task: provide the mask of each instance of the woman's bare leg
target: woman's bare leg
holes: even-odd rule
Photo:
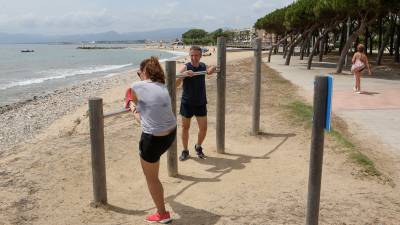
[[[159,162],[154,163],[150,163],[145,161],[141,158],[141,163],[144,174],[145,175],[149,191],[154,202],[156,206],[158,213],[162,214],[166,213],[164,199],[164,192],[163,187],[158,177],[159,169]]]
[[[355,72],[355,85],[356,91],[359,91],[357,92],[361,91],[360,83],[361,73],[359,72]]]

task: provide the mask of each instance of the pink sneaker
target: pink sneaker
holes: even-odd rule
[[[167,212],[164,214],[162,214],[162,215],[157,212],[155,213],[150,215],[146,217],[146,221],[152,223],[157,223],[166,224],[171,222],[172,220],[169,212]]]

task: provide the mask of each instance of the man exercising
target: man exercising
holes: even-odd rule
[[[193,116],[197,117],[196,118],[199,129],[197,141],[194,147],[197,155],[200,159],[205,159],[206,157],[203,152],[202,144],[206,136],[207,128],[207,109],[206,105],[207,103],[205,81],[205,75],[198,75],[194,76],[196,72],[202,71],[209,75],[213,74],[216,70],[215,66],[207,67],[205,63],[200,62],[202,51],[200,47],[196,46],[192,46],[190,49],[190,56],[191,62],[187,63],[178,71],[187,75],[187,77],[177,79],[176,83],[176,87],[179,87],[183,80],[183,89],[180,108],[180,114],[182,117],[182,140],[183,150],[179,158],[180,162],[189,158],[189,152],[188,147],[190,123]]]

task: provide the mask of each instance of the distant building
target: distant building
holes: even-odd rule
[[[241,29],[234,29],[229,31],[233,32],[233,42],[247,43],[251,43],[252,40],[257,37],[257,35],[254,28],[245,28]]]
[[[242,29],[235,29],[231,30],[234,34],[233,38],[233,42],[246,43],[251,43],[253,39],[257,38],[258,37],[262,38],[262,42],[267,44],[268,45],[274,44],[276,41],[276,35],[274,34],[266,33],[265,30],[260,30],[253,28],[244,28]]]
[[[268,33],[264,30],[262,29],[260,30],[256,30],[256,35],[257,37],[261,37],[262,38],[262,42],[266,44],[267,45],[271,45],[275,44],[277,35],[273,33]]]
[[[184,45],[183,41],[179,40],[177,40],[173,42],[172,45],[175,46],[183,46]]]

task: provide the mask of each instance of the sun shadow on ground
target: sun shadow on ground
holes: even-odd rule
[[[179,175],[178,177],[185,180],[192,181],[194,183],[189,184],[177,193],[166,198],[166,200],[176,213],[178,213],[183,216],[173,222],[177,224],[213,224],[217,223],[221,216],[201,209],[197,209],[190,206],[184,205],[174,200],[191,187],[201,182],[219,182],[222,176],[235,170],[244,169],[246,163],[250,163],[254,159],[269,159],[270,155],[281,147],[290,137],[297,136],[293,133],[285,134],[277,134],[260,132],[257,136],[264,138],[284,138],[275,147],[263,155],[261,156],[251,156],[240,154],[224,153],[224,155],[237,157],[236,159],[232,159],[212,157],[207,157],[207,159],[191,158],[195,161],[201,164],[209,165],[213,166],[205,171],[219,174],[211,178],[196,178],[191,176]]]
[[[324,62],[314,62],[311,64],[311,68],[317,68],[315,67],[319,68],[317,67],[324,68],[336,68],[336,63],[328,62],[322,61]],[[303,66],[307,67],[308,63],[306,62],[299,63]]]
[[[361,91],[360,94],[367,95],[371,95],[371,96],[375,95],[380,94],[379,92],[375,92]]]
[[[174,200],[170,200],[169,198],[175,199],[177,197],[175,196],[171,196],[165,200],[170,204],[170,206],[174,211],[179,213],[179,218],[176,218],[176,215],[172,215],[173,219],[173,224],[178,224],[185,225],[189,224],[198,225],[208,224],[212,225],[217,223],[221,217],[221,216],[205,210],[203,209],[198,209],[181,203]]]
[[[117,213],[129,215],[136,215],[140,216],[145,215],[147,214],[145,210],[134,210],[122,208],[108,203],[102,207],[106,210],[112,211]]]
[[[222,176],[235,170],[245,169],[245,163],[250,163],[254,159],[269,159],[270,155],[281,147],[290,137],[297,136],[293,133],[285,134],[277,134],[260,132],[257,136],[261,138],[282,138],[282,140],[272,149],[263,155],[259,156],[252,156],[240,154],[226,153],[222,155],[236,157],[236,159],[221,158],[215,157],[208,157],[205,159],[192,158],[192,160],[198,162],[198,163],[213,166],[205,171],[218,174],[216,176],[209,178],[200,178],[181,174],[176,177],[186,181],[192,181],[190,183],[175,194],[166,197],[165,202],[168,203],[175,213],[180,214],[179,218],[174,217],[174,224],[215,224],[220,220],[221,216],[205,210],[192,207],[181,203],[176,200],[179,196],[191,187],[199,183],[208,182],[220,182]],[[155,208],[151,208],[142,210],[132,210],[123,208],[109,204],[104,208],[118,213],[132,215],[145,215],[149,210],[153,210]]]

